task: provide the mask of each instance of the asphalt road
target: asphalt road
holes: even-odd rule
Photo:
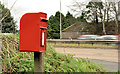
[[[57,47],[55,48],[57,52],[67,54],[73,54],[74,56],[72,57],[80,58],[84,58],[94,62],[97,64],[99,64],[104,68],[107,70],[109,70],[111,72],[117,72],[118,70],[118,50],[116,49],[100,49],[96,48],[98,49],[88,48],[73,48],[65,47],[67,48],[61,47]]]
[[[111,72],[117,72],[118,70],[118,62],[114,62],[102,60],[94,59],[87,59],[89,60],[96,63],[97,64],[98,64],[104,68],[105,69]]]

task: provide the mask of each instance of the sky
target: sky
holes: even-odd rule
[[[60,9],[60,1],[58,0],[17,0],[17,1],[13,8],[11,12],[14,17],[14,14],[16,18],[21,17],[24,13],[33,12],[44,12],[48,14],[48,18],[52,15],[54,15],[56,11],[59,11]],[[67,5],[69,5],[69,3],[73,0],[63,0],[62,5],[62,9],[63,7],[62,11],[65,15],[69,9],[68,10]],[[10,8],[11,6],[15,1],[16,0],[8,0],[8,4],[7,5],[9,6],[6,6]]]
[[[48,20],[51,15],[56,15],[54,14],[58,11],[60,11],[60,0],[4,0],[0,0],[5,6],[6,7],[10,9],[14,3],[16,1],[15,5],[13,6],[12,10],[10,10],[12,15],[13,16],[15,21],[17,21],[16,25],[17,25],[18,28],[16,29],[20,29],[19,28],[20,23],[19,23],[21,18],[23,14],[27,13],[38,12],[43,12],[47,13],[47,18]],[[68,11],[72,14],[73,14],[74,17],[74,14],[70,9],[68,6],[70,6],[75,2],[73,1],[82,2],[87,2],[90,0],[61,0],[61,11],[65,16]]]
[[[20,18],[21,18],[23,14],[31,12],[43,12],[47,13],[48,18],[47,18],[48,20],[51,15],[56,15],[54,14],[58,11],[60,11],[60,0],[17,0],[17,1],[11,11],[12,16],[13,16],[15,21],[17,21],[17,25],[19,30],[19,26]],[[87,1],[88,3],[88,0],[61,0],[61,11],[65,16],[67,12],[70,11],[70,13],[74,15],[75,14],[71,12],[69,7],[68,6],[72,5],[74,1],[81,2],[86,2]],[[13,4],[16,0],[0,0],[3,4],[5,4],[6,7],[10,9]]]
[[[17,0],[17,1],[11,11],[11,13],[14,18],[14,20],[18,21],[17,22],[18,28],[19,30],[19,26],[20,18],[21,18],[23,14],[31,12],[43,12],[47,13],[48,18],[47,18],[48,20],[51,15],[55,15],[56,12],[60,10],[60,0]],[[70,10],[71,9],[67,6],[70,6],[73,2],[75,0],[61,0],[61,11],[65,16],[68,10],[69,12]],[[6,7],[10,9],[13,4],[15,1],[16,0],[0,0],[1,2],[5,4]],[[81,0],[83,1],[85,0]]]

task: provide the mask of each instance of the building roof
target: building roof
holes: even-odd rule
[[[83,25],[87,24],[82,22],[78,22],[68,27],[61,31],[66,32],[81,32],[81,29],[82,31],[84,27],[83,26]]]

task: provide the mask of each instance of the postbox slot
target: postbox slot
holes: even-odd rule
[[[42,18],[41,16],[41,20],[42,22],[46,22],[49,21],[45,18]]]
[[[40,29],[48,29],[45,27],[40,27]]]
[[[44,19],[40,20],[43,22],[47,22],[49,20]]]

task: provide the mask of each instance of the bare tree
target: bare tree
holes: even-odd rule
[[[116,29],[116,34],[118,34],[118,29],[117,29],[119,25],[118,20],[118,11],[117,7],[118,3],[117,2],[113,2],[111,3],[112,7],[112,8],[115,13],[115,15],[114,13],[115,17]]]
[[[106,36],[105,24],[106,13],[106,9],[104,9],[104,16],[102,21],[103,27],[103,32]]]
[[[101,17],[102,21],[103,27],[103,33],[106,35],[105,23],[106,21],[106,12],[107,14],[107,23],[109,18],[108,12],[109,6],[108,8],[108,3],[106,2],[104,3],[102,4],[104,4],[103,15],[104,15],[102,19]]]
[[[102,24],[102,26],[103,34],[107,34],[106,31],[106,26],[110,24],[107,24],[112,21],[115,21],[116,30],[115,28],[116,32],[117,35],[118,31],[117,29],[119,24],[118,23],[118,13],[117,4],[119,3],[115,2],[109,2],[108,0],[96,2],[94,2],[91,0],[88,4],[84,2],[83,4],[83,2],[79,2],[75,1],[74,2],[72,6],[69,6],[70,9],[72,9],[70,10],[74,12],[75,16],[80,16],[82,12],[84,12],[88,10],[90,10],[90,11],[89,15],[87,12],[85,17],[89,17],[89,18],[85,20],[87,21],[93,22],[97,24],[99,23],[97,22],[101,22]],[[88,16],[91,15],[90,17]]]
[[[81,15],[82,11],[84,11],[86,6],[86,2],[78,2],[75,0],[74,0],[72,4],[73,5],[68,6],[73,13],[76,14],[74,16],[76,17]]]

